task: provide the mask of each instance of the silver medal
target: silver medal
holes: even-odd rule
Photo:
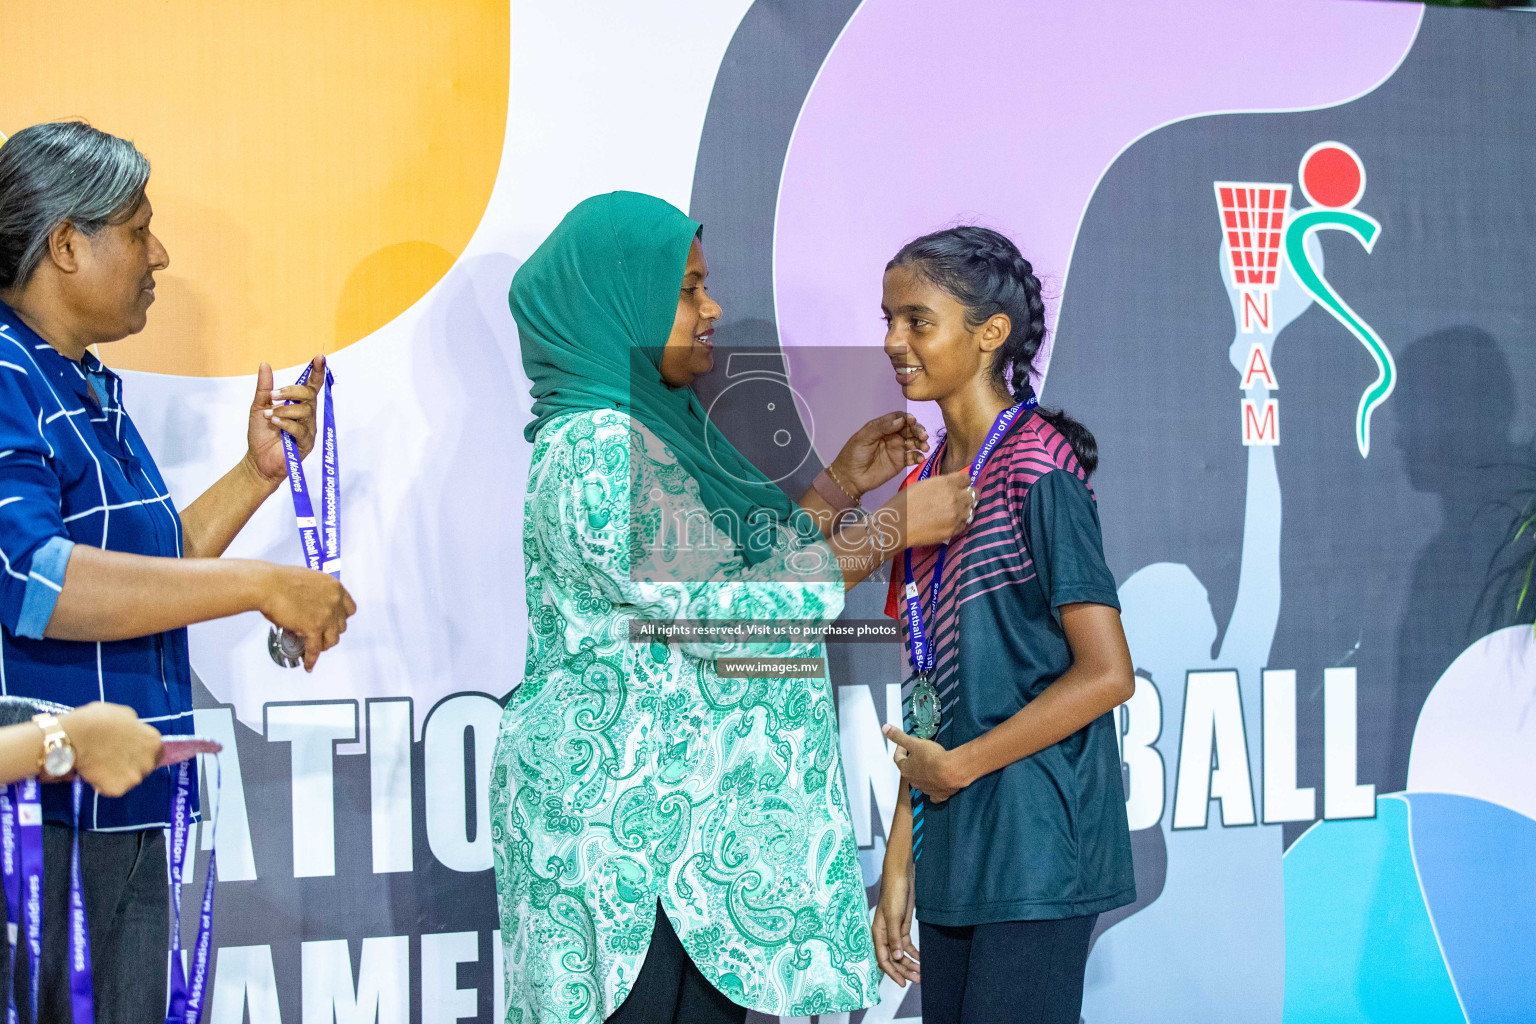
[[[293,668],[302,664],[305,646],[302,637],[281,627],[273,626],[269,634],[268,643],[269,654],[278,665],[285,668]]]
[[[940,696],[928,673],[923,671],[916,676],[911,696],[913,723],[913,735],[921,739],[933,739],[937,734],[942,718]]]

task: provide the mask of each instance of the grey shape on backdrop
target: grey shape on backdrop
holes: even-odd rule
[[[716,336],[718,356],[737,346],[771,350],[779,346],[773,288],[773,247],[776,207],[782,168],[796,120],[819,69],[861,0],[756,0],[741,20],[717,72],[695,165],[689,215],[704,225],[704,248],[710,268],[710,288],[725,314]],[[884,683],[902,678],[902,653],[895,645],[833,644],[827,647],[828,668],[834,682],[857,681],[869,685],[876,709],[885,707]],[[884,614],[884,573],[847,593],[845,617],[873,619]],[[760,450],[765,439],[740,424],[724,423],[721,430],[753,462],[775,452]],[[706,408],[729,385],[717,358],[717,370],[696,382],[695,388]],[[801,494],[822,466],[814,456],[782,482],[790,495]],[[910,986],[895,1017],[916,1017],[920,1012],[920,986]],[[748,1021],[765,1024],[775,1019],[753,1012]],[[882,836],[887,823],[875,822],[875,833]],[[857,1024],[864,1014],[855,1011],[850,1022]]]
[[[1411,568],[1409,595],[1397,632],[1397,662],[1392,734],[1398,741],[1411,740],[1419,712],[1443,670],[1446,652],[1464,650],[1472,641],[1516,621],[1531,621],[1536,604],[1529,595],[1521,609],[1519,596],[1530,554],[1518,559],[1519,548],[1508,544],[1512,525],[1536,494],[1536,447],[1531,438],[1516,440],[1513,431],[1518,402],[1506,345],[1479,326],[1458,326],[1435,331],[1411,343],[1398,357],[1399,378],[1393,408],[1396,444],[1414,491],[1435,496],[1441,518],[1435,533],[1419,550]],[[1461,577],[1467,584],[1448,592],[1442,581]],[[1393,750],[1406,771],[1406,746]],[[1464,400],[1444,401],[1446,395],[1460,396]]]
[[[764,349],[779,346],[773,289],[773,242],[779,182],[793,129],[810,88],[837,37],[858,5],[858,0],[757,0],[743,17],[721,61],[708,106],[695,165],[689,215],[704,225],[703,241],[710,270],[710,290],[725,311],[715,337],[719,348],[742,346]],[[730,384],[718,370],[696,382],[695,388],[706,407]],[[787,493],[799,494],[822,467],[814,460],[783,482]],[[735,433],[733,424],[721,424],[728,438],[750,459],[773,452],[758,451],[753,436]]]

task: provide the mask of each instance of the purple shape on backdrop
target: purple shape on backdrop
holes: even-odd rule
[[[1419,5],[1351,0],[1276,0],[1262,4],[1215,0],[1181,0],[1177,3],[972,0],[935,4],[912,0],[865,0],[830,53],[803,107],[784,163],[775,233],[775,289],[778,325],[796,388],[830,419],[819,437],[846,437],[867,419],[886,410],[852,400],[850,382],[824,379],[795,360],[794,345],[880,344],[879,287],[882,267],[906,239],[964,218],[982,221],[1018,240],[1044,282],[1052,325],[1079,223],[1099,179],[1122,149],[1161,124],[1216,112],[1315,108],[1336,105],[1369,91],[1391,74],[1413,42],[1423,10]],[[937,413],[925,407],[930,431],[937,426]],[[1212,245],[1220,238],[1213,208]],[[1049,337],[1038,365],[1049,363]]]
[[[1502,806],[1467,797],[1441,794],[1409,793],[1411,841],[1421,889],[1468,1024],[1491,1024],[1536,1018],[1536,860],[1536,821]]]

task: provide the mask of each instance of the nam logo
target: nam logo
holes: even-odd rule
[[[1312,239],[1320,231],[1337,230],[1352,234],[1370,253],[1380,232],[1379,222],[1354,208],[1365,191],[1366,177],[1362,160],[1349,146],[1332,140],[1314,145],[1303,156],[1299,169],[1300,191],[1310,205],[1300,211],[1290,210],[1290,184],[1215,181],[1214,188],[1221,219],[1230,289],[1235,293],[1240,333],[1274,335],[1277,325],[1277,294],[1287,289],[1284,267],[1290,268],[1290,281],[1337,319],[1365,348],[1377,366],[1377,378],[1361,395],[1355,425],[1356,442],[1363,458],[1369,454],[1371,414],[1393,391],[1396,373],[1391,355],[1375,331],[1343,300],[1322,273],[1321,250]],[[1278,387],[1271,363],[1271,342],[1254,340],[1241,368],[1243,391],[1261,390],[1242,402],[1244,444],[1278,445],[1278,403],[1266,393]]]

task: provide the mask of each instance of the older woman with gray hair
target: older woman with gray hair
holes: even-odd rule
[[[186,508],[178,510],[124,403],[123,384],[90,350],[143,330],[158,273],[169,264],[166,249],[150,230],[149,163],[133,144],[77,121],[22,128],[0,147],[0,569],[0,691],[74,706],[100,700],[126,705],[168,737],[193,731],[187,625],[252,610],[305,639],[307,668],[337,640],[355,606],[338,581],[320,571],[219,557],[257,508],[285,480],[284,431],[307,453],[315,440],[315,389],[308,387],[273,388],[271,367],[261,364],[247,424],[248,448],[240,462]],[[80,859],[92,960],[97,1021],[145,1023],[165,1015],[168,920],[166,827],[173,782],[163,767],[120,798],[91,794],[80,813]],[[66,930],[73,814],[70,786],[44,787],[44,901],[39,1019],[71,1019]],[[18,957],[13,985],[23,1020],[31,1017],[27,957]],[[44,727],[50,750],[71,744],[61,718]],[[323,360],[317,356],[313,380],[323,379]],[[70,759],[54,755],[50,768]]]

